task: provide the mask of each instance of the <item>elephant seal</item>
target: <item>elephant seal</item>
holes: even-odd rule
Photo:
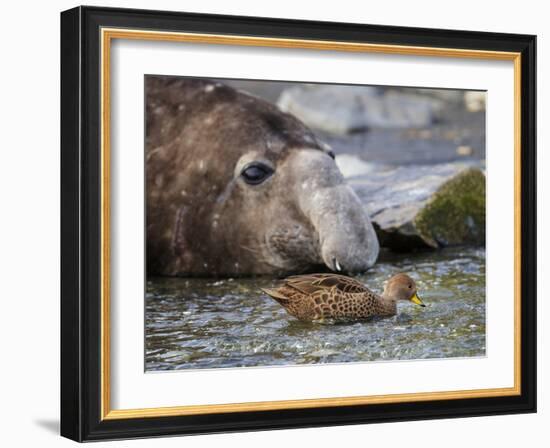
[[[361,272],[373,265],[378,255],[379,245],[374,229],[357,196],[345,182],[334,161],[334,156],[302,122],[265,101],[212,80],[148,76],[145,80],[146,110],[146,242],[148,275],[197,276],[281,275],[310,271],[323,265],[334,271]]]

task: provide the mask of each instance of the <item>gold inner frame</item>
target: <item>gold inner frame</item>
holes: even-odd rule
[[[342,406],[423,401],[509,396],[521,394],[521,249],[520,245],[521,227],[521,53],[477,50],[328,41],[206,34],[148,31],[132,29],[101,28],[101,35],[101,239],[101,407],[101,419],[118,419],[192,415],[218,413]],[[450,391],[308,399],[164,407],[129,409],[111,409],[110,328],[110,129],[110,52],[112,39],[163,41],[225,45],[232,45],[376,53],[404,55],[446,57],[513,61],[514,66],[514,285],[514,387]]]

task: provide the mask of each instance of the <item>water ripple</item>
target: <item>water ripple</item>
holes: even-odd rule
[[[397,272],[407,272],[417,281],[420,295],[428,305],[425,309],[405,303],[399,305],[399,315],[387,319],[375,318],[362,322],[327,324],[301,322],[288,315],[277,303],[260,292],[259,288],[276,284],[277,280],[268,278],[211,280],[207,279],[156,278],[147,281],[146,304],[146,367],[148,371],[210,368],[352,362],[483,356],[485,352],[485,251],[480,249],[450,249],[441,252],[410,255],[404,257],[388,256],[370,271],[358,278],[373,289],[380,291],[388,277]]]

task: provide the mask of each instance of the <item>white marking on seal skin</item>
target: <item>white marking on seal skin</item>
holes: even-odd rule
[[[152,150],[147,154],[146,159],[148,161],[153,157],[157,155],[161,156],[162,154],[160,153],[164,151],[164,146],[158,146]]]
[[[155,185],[158,187],[162,187],[164,182],[164,176],[161,174],[157,174],[157,176],[155,176]]]
[[[204,89],[205,92],[208,93],[213,91],[217,86],[215,85],[207,85]]]

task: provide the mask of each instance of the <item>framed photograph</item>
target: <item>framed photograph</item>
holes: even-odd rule
[[[535,36],[88,7],[79,7],[61,13],[61,230],[62,234],[61,434],[78,441],[536,412]]]

